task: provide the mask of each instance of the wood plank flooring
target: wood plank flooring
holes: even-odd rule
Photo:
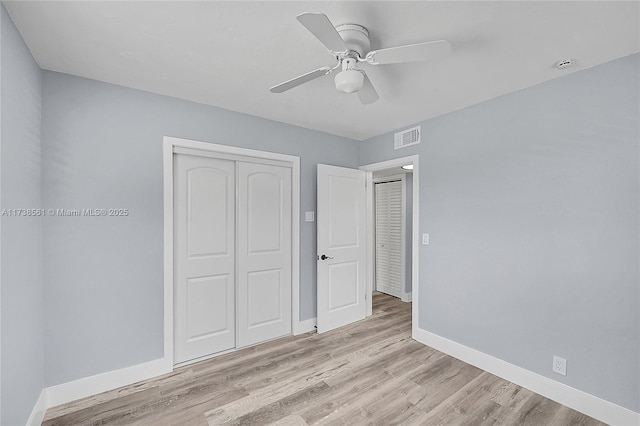
[[[241,425],[293,426],[298,425],[603,425],[600,422],[417,342],[411,339],[411,305],[386,295],[376,295],[373,301],[373,315],[365,320],[322,335],[314,333],[288,337],[180,368],[166,375],[49,409],[43,425]]]

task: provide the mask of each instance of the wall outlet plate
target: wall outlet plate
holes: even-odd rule
[[[553,355],[553,360],[552,371],[561,375],[566,376],[566,366],[567,362],[566,359]]]

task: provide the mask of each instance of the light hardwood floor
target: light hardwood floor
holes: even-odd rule
[[[167,375],[49,409],[43,425],[100,425],[104,424],[169,425],[394,425],[598,425],[602,423],[426,346],[411,339],[411,305],[386,295],[378,295],[374,297],[373,315],[365,320],[322,335],[312,333],[288,337],[180,368]]]

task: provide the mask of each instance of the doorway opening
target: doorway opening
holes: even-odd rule
[[[360,169],[367,172],[367,256],[368,260],[367,277],[368,288],[367,293],[367,315],[372,315],[372,298],[376,283],[376,225],[375,180],[384,181],[386,176],[404,175],[405,181],[405,210],[407,201],[412,214],[405,216],[405,228],[411,231],[405,232],[405,261],[402,266],[405,275],[404,292],[406,301],[412,302],[412,335],[415,336],[418,324],[419,300],[418,256],[419,250],[419,154],[361,166]],[[406,175],[408,171],[401,166],[412,166],[411,177],[411,189],[407,191]],[[411,282],[411,291],[407,292],[407,281]],[[407,268],[407,263],[411,264]]]
[[[412,186],[413,178],[411,169],[399,169],[396,167],[389,169],[372,172],[373,183],[374,245],[374,276],[373,291],[390,295],[400,299],[404,302],[411,302],[411,238],[412,222],[411,218],[412,208]]]

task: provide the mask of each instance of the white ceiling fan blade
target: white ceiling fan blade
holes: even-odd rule
[[[270,93],[281,93],[288,90],[310,81],[314,79],[325,75],[331,72],[332,68],[327,67],[323,67],[292,79],[272,87],[271,86]]]
[[[370,104],[378,100],[379,96],[368,77],[365,73],[361,71],[364,76],[363,86],[357,93],[360,100],[362,104]]]
[[[419,43],[377,50],[369,52],[366,56],[366,61],[371,64],[388,64],[409,62],[413,62],[438,59],[446,56],[450,54],[452,49],[450,43],[445,40],[434,41]]]
[[[297,20],[304,26],[330,50],[334,52],[346,52],[348,49],[344,41],[336,30],[334,26],[326,15],[318,13],[311,13],[307,12],[297,16]]]

